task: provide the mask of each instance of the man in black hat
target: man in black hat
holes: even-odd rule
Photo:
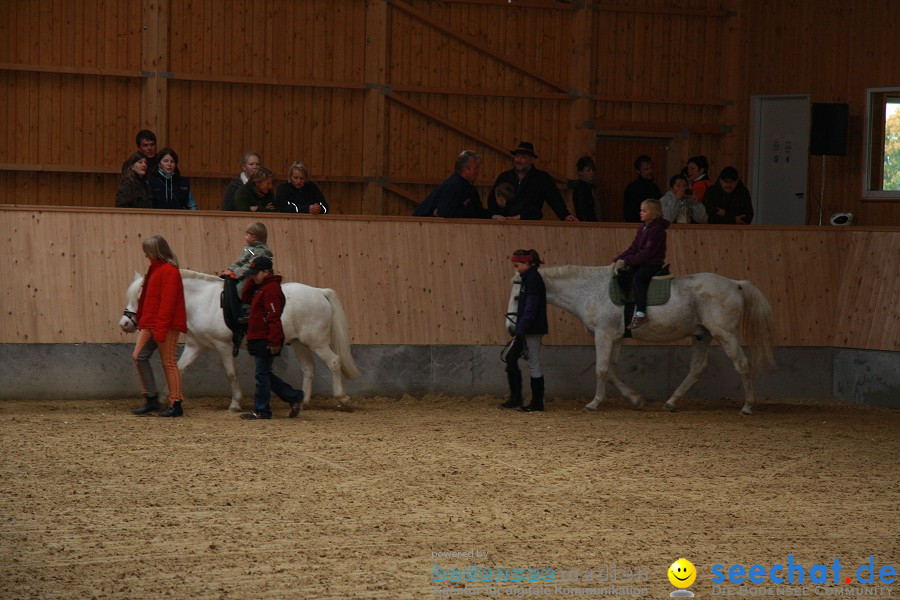
[[[752,221],[754,214],[750,193],[738,176],[737,170],[732,166],[727,166],[721,171],[717,181],[707,189],[703,202],[706,207],[710,224],[748,224]]]
[[[517,148],[510,152],[514,159],[514,168],[498,175],[488,199],[489,212],[498,218],[520,215],[522,220],[539,220],[543,218],[542,208],[545,201],[549,204],[560,220],[571,221],[577,220],[568,210],[556,184],[550,175],[534,166],[534,160],[538,157],[531,142],[520,142]],[[516,191],[515,199],[504,207],[498,205],[494,190],[503,183],[510,183]]]

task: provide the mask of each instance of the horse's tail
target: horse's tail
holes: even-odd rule
[[[744,307],[741,319],[741,330],[745,340],[749,343],[751,352],[751,367],[754,374],[760,373],[766,364],[774,366],[775,362],[773,351],[775,335],[773,314],[771,306],[764,294],[750,281],[737,281],[743,299]]]
[[[342,372],[344,376],[351,379],[358,377],[360,373],[352,357],[348,323],[341,303],[336,292],[331,289],[323,289],[323,293],[332,307],[331,333],[333,349],[340,359]]]

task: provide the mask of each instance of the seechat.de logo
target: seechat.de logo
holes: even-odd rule
[[[878,583],[888,585],[894,583],[896,578],[896,569],[887,563],[876,570],[874,555],[869,557],[869,561],[855,568],[851,567],[844,571],[839,559],[835,558],[831,564],[815,564],[807,569],[804,565],[795,561],[793,555],[789,555],[785,564],[776,564],[769,566],[754,564],[747,567],[741,564],[734,564],[727,567],[717,563],[712,568],[712,583],[721,584],[727,581],[733,584],[765,584],[770,582],[777,584],[803,584],[807,583],[820,584],[867,584]]]

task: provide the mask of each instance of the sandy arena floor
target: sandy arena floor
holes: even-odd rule
[[[464,588],[448,579],[469,566],[554,569],[554,583],[469,584],[470,597],[519,597],[536,588],[545,596],[570,596],[607,586],[605,596],[669,597],[668,566],[681,555],[693,562],[700,574],[692,588],[699,598],[713,598],[712,565],[786,563],[789,554],[807,567],[841,561],[841,580],[874,555],[875,569],[890,563],[900,574],[900,412],[805,401],[759,404],[755,417],[740,417],[740,401],[682,401],[680,413],[665,413],[658,402],[637,413],[615,398],[594,415],[581,412],[582,401],[553,401],[544,415],[499,411],[495,397],[400,399],[355,399],[357,410],[343,413],[321,398],[297,420],[286,420],[287,405],[275,403],[276,419],[249,423],[226,411],[223,398],[188,399],[183,420],[130,416],[135,400],[0,402],[0,598],[376,598],[409,599],[447,596]],[[478,552],[476,558],[437,556],[449,552]],[[900,598],[900,583],[881,586]]]

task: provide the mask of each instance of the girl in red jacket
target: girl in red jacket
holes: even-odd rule
[[[145,405],[132,413],[140,416],[160,409],[157,389],[149,360],[155,350],[159,347],[161,360],[168,386],[168,408],[158,414],[163,417],[183,417],[181,378],[177,367],[176,346],[180,332],[186,332],[186,314],[183,285],[176,257],[163,237],[156,234],[143,242],[143,250],[151,265],[145,276],[136,314],[139,332],[133,355],[145,399]]]

